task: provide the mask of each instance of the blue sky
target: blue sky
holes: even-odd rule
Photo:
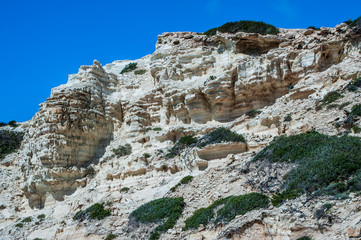
[[[0,93],[0,121],[7,122],[11,120],[24,121],[31,119],[38,110],[40,103],[45,101],[50,95],[51,88],[67,82],[67,75],[78,71],[79,66],[92,64],[93,59],[97,59],[104,65],[115,60],[130,59],[137,59],[154,51],[157,36],[163,32],[184,31],[202,32],[230,21],[247,20],[263,21],[284,28],[306,28],[311,25],[318,27],[324,26],[332,27],[350,18],[354,19],[361,15],[361,1],[293,1],[289,0],[257,1],[218,0],[198,1],[185,0],[181,1],[118,1],[105,0],[99,1],[88,0],[84,1],[52,0],[0,0],[0,78],[1,82]]]

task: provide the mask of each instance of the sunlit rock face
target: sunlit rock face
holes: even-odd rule
[[[301,100],[318,94],[324,83],[335,82],[339,79],[348,80],[356,76],[355,70],[357,66],[356,59],[361,50],[360,32],[342,25],[337,28],[323,28],[319,31],[303,30],[282,30],[279,35],[265,35],[242,33],[229,34],[221,33],[211,37],[190,32],[165,33],[159,36],[154,53],[134,61],[118,61],[102,66],[96,59],[92,66],[81,66],[77,74],[70,75],[68,83],[53,89],[50,97],[41,106],[40,110],[29,123],[22,151],[24,162],[23,169],[25,181],[22,187],[32,207],[42,207],[49,192],[56,200],[63,200],[65,195],[70,195],[79,188],[87,185],[90,166],[96,166],[100,168],[99,161],[113,159],[112,150],[117,144],[132,143],[137,151],[130,159],[115,161],[113,167],[121,172],[105,174],[110,178],[123,179],[157,170],[170,170],[173,174],[186,169],[181,161],[167,162],[160,154],[152,161],[141,156],[144,152],[144,146],[151,148],[159,143],[150,141],[147,131],[155,126],[163,128],[162,136],[156,138],[162,142],[173,141],[186,134],[182,131],[187,128],[187,133],[200,134],[208,124],[232,124],[242,118],[246,112],[270,106],[283,97],[295,100]],[[273,129],[272,134],[281,134],[287,131],[288,126],[282,124],[279,116],[264,116],[247,124],[247,130],[254,131],[264,128]],[[248,146],[229,145],[226,149],[215,145],[211,151],[204,150],[198,151],[202,159],[208,160],[223,157],[230,153],[238,154],[247,151]],[[144,74],[136,74],[132,72],[121,74],[122,69],[131,62],[136,62],[138,69],[146,70]],[[355,67],[345,62],[352,61]],[[258,146],[256,142],[250,148]]]

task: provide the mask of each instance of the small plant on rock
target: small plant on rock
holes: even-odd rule
[[[32,218],[31,217],[27,217],[22,220],[23,223],[27,223],[32,221]]]
[[[121,74],[122,74],[133,71],[137,68],[137,64],[135,61],[134,63],[130,63],[126,65],[120,73]]]
[[[83,211],[81,210],[76,213],[73,218],[75,220],[83,221],[86,218],[92,219],[96,219],[100,220],[111,214],[110,211],[111,210],[106,210],[104,209],[104,205],[99,203],[96,203],[85,210]]]
[[[199,145],[200,147],[204,147],[211,144],[226,142],[245,142],[245,140],[243,136],[226,128],[222,127],[220,127],[206,134],[202,137],[202,140]]]
[[[138,70],[135,70],[134,73],[136,75],[142,75],[146,73],[146,70],[140,70],[142,69]]]
[[[284,118],[284,122],[288,122],[292,121],[292,118],[290,114],[289,114]]]
[[[177,198],[162,198],[154,200],[145,204],[141,206],[131,213],[129,217],[131,221],[145,223],[150,223],[163,222],[159,226],[154,229],[149,238],[150,240],[154,240],[159,239],[161,234],[174,226],[181,215],[183,211],[185,205],[184,200],[181,196]]]
[[[361,116],[361,104],[357,104],[353,106],[351,110],[351,114],[359,116]]]
[[[124,187],[120,189],[120,192],[127,192],[131,189],[128,187]]]
[[[117,236],[114,234],[110,233],[110,235],[109,233],[105,239],[106,240],[112,240],[116,238]]]
[[[244,114],[251,118],[254,118],[261,113],[262,113],[262,111],[254,109],[248,111]]]
[[[182,178],[180,182],[170,189],[173,193],[179,186],[183,184],[187,184],[193,180],[193,176],[189,176],[191,175],[187,176],[183,178]]]
[[[181,151],[187,147],[193,144],[197,143],[198,139],[193,135],[187,135],[182,137],[181,137],[171,149],[169,149],[168,154],[165,156],[168,158],[172,158],[180,154]]]
[[[118,148],[112,150],[114,154],[118,157],[120,157],[124,156],[129,155],[132,153],[132,148],[130,144],[125,144],[124,146],[122,145],[118,146]]]

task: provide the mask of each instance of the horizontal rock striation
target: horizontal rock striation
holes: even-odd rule
[[[90,66],[82,66],[77,74],[71,75],[67,84],[54,88],[50,96],[30,122],[25,139],[23,155],[26,160],[24,169],[26,182],[24,190],[34,206],[43,201],[45,194],[50,192],[58,199],[62,199],[63,195],[72,193],[77,187],[85,185],[86,169],[90,164],[97,164],[99,159],[106,153],[106,148],[112,140],[151,145],[150,137],[140,136],[154,125],[168,127],[181,125],[204,124],[211,121],[227,123],[241,117],[248,111],[271,105],[279,98],[290,93],[289,98],[293,100],[304,99],[315,93],[315,89],[293,88],[301,82],[313,81],[315,74],[327,73],[332,82],[340,78],[348,80],[351,76],[346,77],[342,71],[332,68],[346,59],[359,56],[361,50],[360,31],[342,24],[334,29],[323,28],[319,31],[303,30],[281,30],[281,34],[263,36],[258,34],[244,33],[220,33],[211,37],[190,32],[165,33],[159,36],[154,53],[136,61],[139,69],[144,70],[144,74],[137,75],[132,72],[120,74],[121,70],[131,61],[116,61],[103,67],[97,60]],[[122,173],[146,173],[145,167],[153,164],[147,162],[137,168],[130,161],[122,165]],[[280,116],[261,120],[260,125],[269,128],[273,126],[280,127]],[[228,152],[234,153],[232,149],[215,150],[221,155],[205,152],[204,160],[221,157]],[[185,134],[181,131],[176,134],[165,133],[160,139],[172,140]],[[181,166],[173,165],[164,168],[184,169]],[[156,164],[148,169],[158,169]],[[106,158],[112,158],[110,152]]]

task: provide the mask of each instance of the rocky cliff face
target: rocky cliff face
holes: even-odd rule
[[[283,30],[277,35],[263,35],[244,33],[220,33],[211,37],[189,32],[165,33],[159,36],[154,53],[135,61],[139,69],[145,70],[145,74],[119,73],[130,61],[117,61],[103,66],[96,60],[92,66],[81,66],[78,73],[69,76],[68,83],[53,89],[51,95],[32,119],[23,125],[26,134],[20,153],[9,156],[7,161],[13,163],[2,166],[5,183],[9,177],[3,171],[22,171],[14,186],[3,188],[1,201],[8,207],[2,211],[2,236],[9,234],[9,239],[44,237],[51,239],[99,239],[110,232],[114,232],[122,239],[147,236],[148,232],[129,232],[127,221],[130,212],[146,202],[169,194],[168,190],[191,170],[197,181],[170,196],[183,196],[186,200],[185,216],[178,222],[175,229],[164,234],[164,239],[292,239],[308,233],[319,239],[336,239],[336,234],[360,236],[359,232],[350,234],[346,229],[358,232],[357,224],[352,219],[360,218],[358,210],[333,225],[313,218],[309,210],[303,210],[302,218],[284,210],[296,207],[304,209],[300,201],[291,202],[282,209],[269,209],[265,212],[254,212],[236,219],[227,225],[184,232],[180,230],[185,218],[201,206],[208,205],[220,197],[260,190],[255,185],[263,183],[265,176],[256,176],[243,175],[242,170],[254,152],[267,145],[274,136],[299,133],[315,128],[323,133],[334,134],[338,131],[333,125],[336,121],[345,117],[343,112],[332,109],[315,110],[315,104],[328,92],[335,90],[344,90],[351,80],[361,75],[361,30],[342,24],[334,28]],[[216,144],[203,149],[193,149],[184,156],[170,159],[165,158],[165,153],[182,136],[191,134],[202,135],[220,126],[224,126],[244,135],[248,144]],[[111,202],[112,217],[102,223],[78,225],[72,220],[73,212],[96,202]],[[47,221],[27,226],[23,229],[10,230],[15,218],[38,213],[46,213]],[[132,146],[132,154],[127,156],[115,156],[113,150],[128,143]],[[361,101],[361,96],[359,92],[347,92],[340,103]],[[244,113],[258,109],[262,111],[257,117],[251,118]],[[281,166],[277,173],[280,178],[288,169]],[[340,212],[346,207],[343,201],[337,208]],[[358,198],[354,198],[352,206],[359,207]],[[129,187],[130,191],[126,193],[119,191],[124,187]],[[292,115],[292,121],[283,121],[287,115]],[[258,184],[250,186],[249,177]],[[11,202],[15,203],[17,211],[12,209]],[[13,196],[14,188],[21,193]]]

